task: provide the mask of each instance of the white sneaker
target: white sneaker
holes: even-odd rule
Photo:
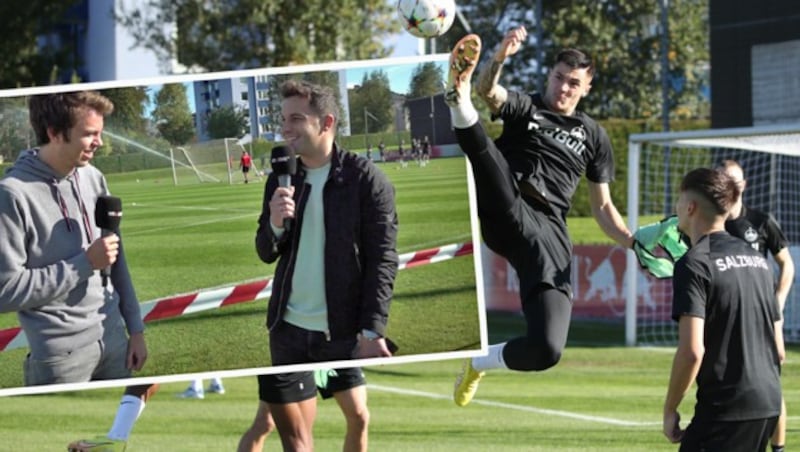
[[[197,391],[192,387],[191,386],[188,388],[183,392],[177,396],[181,398],[204,399],[204,394],[203,390]]]
[[[219,395],[225,394],[225,389],[221,382],[220,383],[214,382],[212,382],[206,390],[206,391],[210,393],[221,394]]]

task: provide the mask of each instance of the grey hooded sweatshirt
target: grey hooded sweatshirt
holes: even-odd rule
[[[91,165],[80,167],[66,177],[59,176],[38,157],[37,149],[22,152],[19,158],[0,181],[0,312],[16,311],[22,328],[27,337],[32,357],[39,359],[59,355],[94,342],[109,334],[124,334],[124,327],[130,335],[144,330],[138,301],[130,277],[122,248],[112,270],[107,287],[103,288],[100,273],[92,269],[84,250],[103,233],[95,224],[94,214],[97,197],[108,193],[106,181],[101,172]]]

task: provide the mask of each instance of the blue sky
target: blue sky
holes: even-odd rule
[[[397,34],[390,36],[387,40],[387,45],[392,45],[395,47],[390,57],[406,57],[420,55],[420,44],[421,40],[401,30]],[[412,64],[397,65],[385,66],[381,68],[386,72],[389,78],[392,91],[398,93],[403,94],[407,92],[413,71],[417,65]],[[365,74],[379,69],[375,67],[366,67],[347,70],[347,82],[348,86],[352,86],[361,82]],[[195,106],[191,100],[194,98],[193,83],[185,83],[191,110],[194,114]],[[160,85],[151,86],[150,95],[151,99],[154,99],[157,92],[161,87]],[[154,106],[152,102],[147,111],[148,115]]]
[[[401,65],[394,65],[379,67],[370,67],[350,69],[346,70],[347,82],[347,86],[352,87],[353,85],[360,84],[363,79],[364,75],[375,71],[379,69],[386,73],[389,79],[391,90],[396,93],[403,94],[408,92],[410,81],[417,64],[403,64]]]

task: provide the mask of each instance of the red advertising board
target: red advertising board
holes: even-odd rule
[[[579,245],[574,247],[572,264],[573,318],[623,319],[625,311],[626,275],[626,250],[618,246],[602,245]],[[520,311],[518,279],[514,270],[508,264],[506,260],[488,250],[485,246],[481,246],[485,301],[487,310]],[[638,269],[637,284],[639,316],[647,316],[655,320],[668,320],[671,302],[671,280],[656,280]]]

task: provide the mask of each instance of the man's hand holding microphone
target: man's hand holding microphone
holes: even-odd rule
[[[276,146],[272,151],[270,162],[273,170],[278,177],[279,185],[269,202],[270,212],[270,220],[273,227],[287,231],[290,229],[292,221],[295,216],[295,203],[293,198],[295,187],[291,185],[291,178],[296,172],[296,157],[293,149],[287,146]]]

